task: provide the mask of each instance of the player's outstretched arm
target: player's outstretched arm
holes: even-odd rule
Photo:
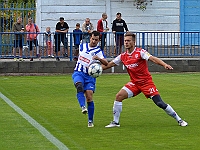
[[[114,66],[116,66],[116,64],[112,61],[108,63],[107,66],[103,65],[102,64],[102,69],[105,70],[110,68]]]
[[[173,69],[171,65],[170,67],[170,65],[165,63],[165,62],[158,58],[154,56],[150,56],[149,59],[149,60],[157,64],[162,66],[166,69],[171,70]]]
[[[102,64],[106,66],[108,63],[108,61],[104,58],[101,59],[101,58],[96,55],[94,55],[93,58],[95,60],[99,60]]]

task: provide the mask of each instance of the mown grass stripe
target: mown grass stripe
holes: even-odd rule
[[[0,92],[0,98],[2,99],[11,107],[24,118],[32,125],[43,135],[53,144],[59,149],[62,150],[69,150],[68,147],[67,147],[60,141],[55,137],[47,130],[35,120],[26,113],[20,108],[16,105],[8,98]]]

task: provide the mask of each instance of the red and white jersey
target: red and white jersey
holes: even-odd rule
[[[119,65],[121,61],[122,62],[126,68],[132,82],[135,83],[142,83],[148,80],[152,80],[152,78],[148,69],[147,61],[151,55],[146,50],[139,48],[135,47],[135,48],[132,53],[128,53],[128,51],[125,52],[121,54],[112,61],[117,65]]]

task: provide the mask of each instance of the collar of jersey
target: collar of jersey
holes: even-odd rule
[[[88,47],[89,43],[87,43],[86,46],[88,52],[89,52],[98,48],[98,46],[97,46],[93,48],[89,49],[89,45]]]

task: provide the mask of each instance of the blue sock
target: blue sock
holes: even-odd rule
[[[87,102],[88,108],[88,123],[89,121],[93,122],[94,110],[94,103],[92,100],[91,102]]]
[[[80,107],[85,106],[85,97],[83,92],[79,92],[78,94],[77,92],[77,98],[80,105]]]

